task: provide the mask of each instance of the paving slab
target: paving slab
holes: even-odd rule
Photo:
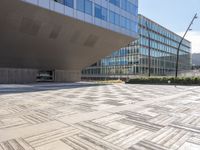
[[[0,150],[186,150],[195,150],[200,149],[200,87],[196,86],[184,86],[156,85],[140,85],[118,84],[99,84],[83,82],[77,83],[46,83],[22,85],[0,85]]]

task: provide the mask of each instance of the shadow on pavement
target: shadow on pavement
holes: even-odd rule
[[[79,82],[81,83],[44,83],[28,84],[22,85],[24,84],[4,84],[0,85],[0,95],[5,94],[23,93],[28,92],[48,91],[53,90],[71,89],[78,88],[92,87],[97,86],[104,86],[109,84],[105,84],[89,83],[83,83]]]

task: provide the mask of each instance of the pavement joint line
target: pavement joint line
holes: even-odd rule
[[[175,88],[174,86],[168,86],[115,84],[96,86],[84,86],[84,84],[78,84],[49,84],[46,86],[42,85],[31,85],[22,87],[25,92],[18,91],[14,92],[19,86],[11,85],[0,86],[0,149],[5,148],[9,150],[16,150],[16,144],[18,144],[25,150],[37,149],[38,150],[45,150],[49,149],[60,150],[68,149],[73,150],[78,147],[84,149],[84,146],[91,146],[90,148],[119,150],[138,149],[161,149],[170,150],[174,148],[177,150],[184,150],[181,148],[187,146],[187,142],[192,138],[197,138],[200,142],[199,129],[200,120],[198,117],[200,113],[200,103],[199,99],[200,95],[199,91],[200,87],[179,86]],[[188,135],[182,139],[178,133],[175,137],[171,131],[175,129]],[[8,93],[1,91],[5,86]],[[171,138],[163,135],[172,134]],[[70,129],[75,129],[76,131],[71,133]],[[196,147],[200,148],[200,143],[197,143]],[[22,124],[28,122],[28,127]],[[31,142],[30,138],[34,139],[34,143]],[[159,138],[156,142],[152,140]],[[107,137],[112,137],[108,141]],[[169,147],[165,146],[171,143]],[[138,130],[140,132],[132,132]],[[191,132],[195,134],[187,134]],[[9,92],[9,87],[12,90]],[[65,129],[63,134],[63,127]]]

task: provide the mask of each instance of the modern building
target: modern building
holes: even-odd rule
[[[148,76],[150,71],[150,76],[160,76],[173,75],[175,71],[176,61],[176,57],[178,45],[181,39],[181,37],[169,30],[155,22],[139,14],[138,20],[139,24],[138,31],[139,36],[138,40],[131,42],[130,44],[123,48],[102,59],[96,63],[82,71],[82,78],[87,79],[124,78],[129,78],[137,76],[135,75],[144,76]],[[180,53],[179,70],[189,70],[191,67],[191,43],[185,39],[182,44],[180,49]]]
[[[200,53],[193,53],[192,56],[192,65],[193,69],[200,69]]]
[[[47,78],[46,79],[54,81],[79,81],[81,77],[81,70],[109,54],[113,51],[126,45],[137,37],[137,32],[138,0],[1,0],[0,9],[0,79],[0,83],[16,83],[35,82],[36,78],[41,79]]]

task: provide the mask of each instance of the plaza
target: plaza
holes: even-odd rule
[[[190,86],[178,86],[176,87],[168,85],[139,85],[117,84],[100,84],[81,82],[76,83],[49,83],[18,85],[0,85],[0,150],[199,150],[200,148],[200,87]]]

